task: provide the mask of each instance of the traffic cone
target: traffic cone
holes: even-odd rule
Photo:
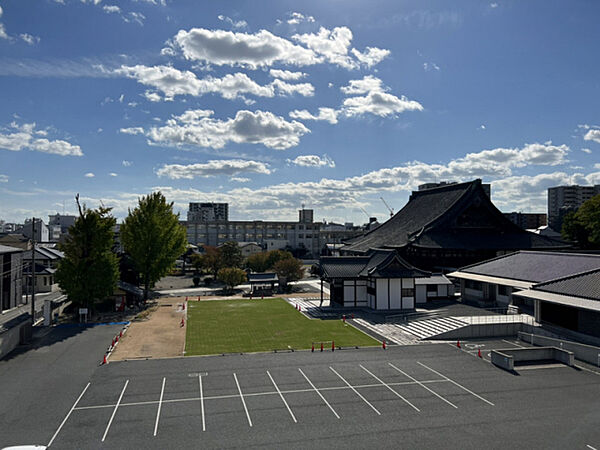
[[[121,329],[119,336],[120,337],[122,337],[123,333]]]
[[[333,340],[332,343],[332,352],[335,351],[335,345]]]
[[[185,323],[185,321],[183,317],[181,320],[180,327],[184,327]]]
[[[186,300],[185,298],[186,302],[188,301],[188,297],[186,295]]]
[[[460,341],[461,340],[457,340],[457,342],[456,346],[459,348],[461,348]]]
[[[479,348],[478,350],[478,357],[481,358],[482,358],[481,350]]]
[[[312,343],[311,350],[311,352],[314,352],[314,343]]]
[[[301,311],[301,307],[299,304],[298,311],[302,312]]]
[[[115,345],[115,340],[113,337],[111,346],[114,347]]]
[[[115,339],[115,344],[118,343],[119,339],[119,338],[118,334]]]
[[[184,310],[184,312],[186,307],[185,303],[185,301],[182,306],[182,310]]]
[[[200,298],[200,296],[198,296],[197,301],[198,301],[202,300]]]
[[[106,353],[103,358],[103,362],[102,363],[103,365],[108,364]]]
[[[321,347],[320,351],[323,352],[324,348],[323,342],[322,344],[321,342]]]
[[[346,318],[345,313],[342,317],[343,323],[346,323]]]
[[[382,346],[383,350],[386,350],[386,343],[384,339],[382,342]]]
[[[351,313],[351,318],[354,319],[354,313]]]

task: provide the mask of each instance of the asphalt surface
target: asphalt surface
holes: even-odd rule
[[[13,414],[9,433],[46,446],[54,436],[51,448],[233,448],[237,447],[284,448],[346,448],[350,447],[476,449],[485,448],[600,448],[600,399],[600,374],[566,367],[540,368],[531,367],[515,375],[492,366],[484,357],[490,348],[504,348],[519,344],[506,340],[463,342],[460,348],[450,344],[336,351],[242,355],[117,362],[55,380],[54,391],[49,397],[39,396],[37,402],[45,417],[43,427],[22,408]],[[0,439],[15,445],[14,436],[7,440],[3,433]],[[17,394],[11,404],[18,408]],[[31,400],[32,392],[22,393]],[[482,359],[476,355],[483,348]]]
[[[121,326],[97,326],[92,328],[65,328],[37,329],[35,333],[38,337],[28,346],[20,346],[0,361],[0,448],[11,445],[37,444],[45,446],[73,403],[73,398],[78,395],[97,369],[105,350]]]

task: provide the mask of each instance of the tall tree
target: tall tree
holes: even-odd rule
[[[292,257],[280,260],[274,265],[273,269],[277,274],[279,278],[280,285],[285,288],[288,288],[288,283],[302,279],[304,275],[304,270],[301,261]]]
[[[583,203],[583,204],[575,213],[571,212],[566,215],[563,222],[562,233],[564,238],[577,242],[582,249],[596,249],[600,248],[600,194]]]
[[[241,250],[238,243],[234,241],[228,241],[223,244],[220,248],[222,263],[223,267],[236,268],[240,268],[243,262],[243,258]]]
[[[129,214],[121,227],[121,240],[125,250],[132,258],[139,273],[141,282],[144,287],[144,300],[147,300],[149,291],[152,285],[171,270],[177,258],[185,252],[187,242],[185,228],[179,224],[179,215],[173,213],[173,203],[168,203],[162,193],[156,192],[138,199],[138,205],[133,211],[129,209]]]
[[[218,270],[218,280],[226,284],[230,291],[236,286],[242,283],[247,280],[246,272],[241,269],[232,267],[226,267]]]
[[[215,279],[217,278],[218,272],[223,266],[222,258],[220,249],[216,247],[212,246],[204,245],[204,252],[203,259],[204,267],[209,271],[210,271]]]
[[[61,288],[75,305],[87,307],[93,310],[96,304],[113,294],[119,277],[119,262],[117,257],[113,252],[115,218],[110,215],[111,209],[101,206],[97,209],[93,210],[80,205],[78,193],[75,200],[79,211],[79,216],[69,230],[66,240],[60,244],[60,248],[64,253],[64,258],[60,261],[55,277]]]

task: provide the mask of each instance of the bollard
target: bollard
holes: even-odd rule
[[[345,313],[342,317],[343,323],[346,323],[346,318]]]
[[[332,352],[335,351],[335,345],[333,340],[332,343]]]
[[[386,350],[386,343],[384,339],[382,342],[382,346],[383,350]]]
[[[322,344],[321,342],[321,347],[320,351],[323,352],[324,348],[323,342]]]
[[[115,345],[115,340],[113,337],[111,346],[114,347]]]
[[[482,358],[481,350],[479,348],[478,350],[478,357],[481,358]]]
[[[106,353],[103,358],[103,360],[102,364],[105,365],[103,364],[108,364]]]
[[[457,340],[457,345],[456,343],[457,348],[461,348],[460,341],[461,340]]]
[[[118,334],[115,339],[115,344],[118,343],[119,339],[119,338]]]
[[[311,350],[311,352],[314,352],[314,343],[312,343]]]
[[[120,337],[122,337],[123,333],[121,329],[119,336]]]

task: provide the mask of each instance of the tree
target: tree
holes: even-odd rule
[[[571,212],[566,215],[563,222],[562,233],[566,239],[578,242],[579,246],[584,249],[596,249],[600,248],[600,195],[597,195],[584,203],[576,212]]]
[[[113,294],[119,278],[119,262],[117,257],[112,251],[116,219],[110,215],[111,209],[101,206],[95,210],[87,209],[85,205],[81,206],[79,202],[79,194],[77,194],[76,201],[79,211],[79,216],[70,228],[66,240],[59,246],[65,257],[60,261],[55,277],[61,288],[75,305],[87,307],[93,311],[95,304]]]
[[[159,191],[138,199],[138,206],[133,211],[129,209],[129,214],[121,227],[121,238],[125,251],[130,254],[140,275],[141,281],[144,287],[144,300],[147,300],[150,287],[162,277],[169,273],[178,257],[185,251],[187,242],[185,229],[179,224],[178,216],[172,212],[173,203],[167,203],[165,198]]]
[[[277,262],[273,268],[277,274],[280,280],[280,284],[284,287],[290,282],[296,281],[302,279],[304,272],[302,265],[300,260],[293,258],[287,258]]]
[[[218,272],[223,266],[222,262],[221,253],[220,249],[216,247],[205,245],[204,248],[205,252],[203,256],[204,268],[210,271],[215,279],[217,278]]]
[[[293,255],[290,252],[281,250],[272,250],[268,252],[267,261],[267,269],[272,269],[275,267],[276,263],[282,260],[289,259],[293,259]]]
[[[269,269],[267,258],[269,252],[260,252],[262,253],[257,253],[249,256],[246,261],[246,266],[253,272],[264,272]]]
[[[231,290],[236,286],[246,281],[247,280],[246,273],[242,269],[230,267],[226,267],[219,270],[217,279],[227,285],[228,289]]]
[[[205,266],[204,255],[196,254],[192,254],[189,258],[190,262],[194,269],[196,273],[200,273]]]
[[[233,241],[228,241],[223,244],[220,248],[220,253],[223,267],[231,267],[240,268],[242,264],[243,260],[242,252],[237,242]]]

